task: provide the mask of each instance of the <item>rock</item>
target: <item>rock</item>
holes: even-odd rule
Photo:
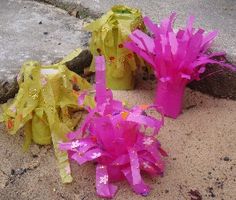
[[[202,196],[198,190],[191,190],[188,192],[191,198],[191,200],[202,200]]]
[[[60,9],[46,5],[35,3],[37,2],[13,1],[8,2],[7,0],[1,2],[0,13],[1,22],[0,39],[0,99],[0,103],[4,103],[8,99],[13,97],[18,89],[15,80],[11,81],[16,75],[23,61],[30,58],[48,63],[51,60],[56,57],[62,57],[72,50],[80,46],[87,46],[89,33],[81,31],[81,27],[83,27],[85,20],[79,20],[68,15]],[[221,0],[216,1],[212,0],[207,1],[201,0],[197,1],[191,0],[187,2],[170,0],[169,2],[151,0],[147,3],[143,1],[115,0],[108,1],[104,0],[93,0],[92,2],[85,0],[78,1],[76,0],[37,0],[39,1],[49,3],[65,10],[72,15],[81,19],[85,17],[97,17],[108,10],[113,5],[119,3],[124,3],[128,5],[142,9],[144,15],[149,15],[157,22],[164,17],[168,16],[172,12],[173,8],[179,15],[177,22],[177,27],[183,26],[189,13],[195,15],[197,19],[195,27],[201,27],[207,30],[218,29],[220,33],[213,47],[213,51],[220,51],[225,50],[227,54],[227,59],[232,63],[236,63],[235,32],[235,25],[236,8],[233,1]],[[202,80],[189,84],[190,88],[221,98],[228,98],[236,100],[236,72],[225,69],[223,71],[218,66],[212,65],[203,76]],[[34,11],[35,15],[30,17],[26,9]],[[44,36],[45,29],[49,34]],[[205,15],[205,13],[211,13],[211,15]]]
[[[155,21],[159,23],[161,19],[169,16],[171,12],[175,11],[178,15],[178,19],[176,21],[176,28],[184,26],[186,22],[187,17],[190,14],[194,15],[196,19],[195,27],[201,27],[207,31],[214,30],[218,30],[219,34],[214,43],[212,50],[217,52],[225,51],[227,54],[227,59],[236,66],[236,43],[235,36],[236,28],[235,24],[236,12],[236,5],[234,0],[207,0],[209,1],[201,0],[198,1],[192,0],[187,1],[183,0],[178,1],[172,0],[167,1],[155,0],[144,1],[140,0],[133,1],[127,0],[90,0],[92,1],[85,0],[81,0],[80,3],[83,7],[87,7],[90,12],[99,13],[103,13],[109,10],[114,4],[123,4],[141,9],[145,16],[150,16]],[[228,98],[236,100],[236,72],[225,69],[221,70],[218,66],[213,66],[202,76],[206,77],[199,81],[195,81],[188,86],[191,88],[216,97],[224,98]],[[49,0],[56,2],[60,1],[70,3],[74,0]],[[216,73],[220,70],[222,72]],[[211,73],[215,73],[215,74],[209,75]]]
[[[6,102],[9,98],[13,98],[18,90],[18,86],[15,78],[19,72],[20,68],[25,61],[30,60],[36,60],[45,65],[51,64],[54,58],[62,58],[75,49],[83,47],[85,42],[84,39],[87,38],[88,33],[82,29],[84,21],[68,15],[66,11],[56,8],[53,6],[32,1],[28,1],[14,0],[15,1],[2,0],[0,8],[0,17],[1,21],[0,26],[1,27],[0,32],[0,103]],[[49,34],[43,34],[47,32]]]
[[[70,61],[66,62],[65,64],[68,68],[69,69],[74,72],[80,75],[82,75],[84,73],[84,69],[89,67],[91,64],[93,57],[93,56],[89,50],[83,50],[79,55]]]
[[[216,65],[212,65],[208,67],[206,71],[202,76],[201,80],[192,82],[189,86],[192,89],[200,91],[204,93],[209,94],[215,97],[224,98],[229,98],[235,100],[236,100],[236,72],[234,72],[230,70],[220,67]]]
[[[230,158],[227,156],[225,156],[224,159],[224,161],[230,161]]]
[[[25,172],[26,174],[27,169],[25,168],[18,168],[16,169],[12,169],[11,171],[11,175],[14,176],[18,176],[19,174],[19,176],[24,174]]]
[[[14,78],[11,82],[10,80],[8,81],[0,80],[0,103],[4,103],[7,102],[8,99],[15,97],[15,95],[18,91],[19,88],[18,85],[16,78]]]

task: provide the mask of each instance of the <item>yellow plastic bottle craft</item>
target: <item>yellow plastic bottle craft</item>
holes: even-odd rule
[[[20,128],[24,127],[25,140],[24,145],[24,149],[27,150],[32,141],[41,145],[45,145],[53,143],[56,155],[59,165],[59,169],[62,182],[67,183],[72,181],[67,154],[58,150],[58,143],[61,141],[66,141],[65,135],[76,127],[82,115],[81,109],[78,105],[77,100],[80,92],[91,88],[91,85],[87,81],[68,69],[64,64],[65,62],[74,57],[80,52],[80,50],[76,50],[62,61],[54,65],[48,66],[41,66],[39,62],[31,61],[26,62],[22,67],[18,77],[19,91],[14,100],[3,105],[3,113],[2,117],[10,134],[15,134]]]
[[[130,89],[134,89],[135,79],[135,71],[137,66],[144,62],[139,58],[131,51],[123,47],[123,43],[127,40],[130,33],[137,28],[143,31],[145,30],[141,13],[139,10],[127,7],[128,6],[116,5],[109,11],[100,18],[91,23],[85,27],[88,31],[92,32],[92,37],[90,43],[90,50],[94,56],[99,55],[104,55],[106,60],[107,65],[106,78],[106,83],[107,87],[115,90]],[[91,70],[94,71],[94,60],[91,66]]]

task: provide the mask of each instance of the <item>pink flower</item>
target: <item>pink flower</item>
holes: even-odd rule
[[[145,114],[145,110],[152,108],[152,106],[137,106],[131,109],[124,108],[121,102],[113,100],[112,93],[104,88],[105,76],[104,58],[99,56],[96,60],[97,71],[96,76],[96,80],[98,80],[96,87],[96,95],[97,105],[95,109],[89,108],[89,113],[80,128],[80,129],[68,135],[71,142],[59,144],[61,149],[69,152],[70,157],[81,165],[89,161],[96,161],[97,165],[96,170],[96,184],[97,194],[102,197],[113,197],[117,191],[117,187],[111,183],[125,179],[126,179],[135,192],[142,195],[147,195],[150,189],[148,185],[145,184],[141,176],[141,171],[145,172],[151,175],[162,175],[164,171],[164,162],[161,158],[167,154],[165,154],[155,136],[160,128],[163,124],[163,120],[158,120]],[[151,127],[152,132],[152,136],[146,136],[145,132],[141,131],[142,127]],[[86,144],[74,149],[71,144],[79,140],[79,143]],[[83,102],[80,98],[79,103]]]
[[[161,21],[160,25],[155,24],[147,17],[144,18],[145,25],[149,28],[152,33],[152,37],[137,29],[130,36],[131,42],[126,42],[125,47],[132,50],[151,64],[158,79],[171,82],[178,84],[185,84],[195,79],[199,79],[199,75],[205,71],[205,64],[218,64],[235,70],[235,68],[221,61],[217,61],[215,57],[226,55],[222,52],[212,53],[208,52],[209,49],[213,41],[217,35],[217,31],[214,31],[207,33],[202,29],[197,29],[193,28],[194,17],[190,15],[186,27],[177,31],[173,30],[173,26],[176,16],[174,12],[170,17]]]
[[[214,53],[210,53],[208,50],[217,34],[216,30],[208,33],[207,33],[202,29],[197,29],[193,28],[194,17],[190,15],[186,27],[183,28],[176,31],[172,28],[176,17],[175,13],[168,18],[161,21],[160,25],[156,25],[147,17],[144,18],[144,23],[153,34],[150,36],[137,29],[129,35],[131,41],[125,43],[125,47],[133,51],[138,55],[146,60],[153,68],[158,81],[155,100],[155,104],[164,115],[175,118],[181,113],[185,86],[193,80],[200,80],[200,74],[204,73],[207,64],[217,64],[230,69],[236,70],[233,66],[227,64],[223,61],[216,60],[216,57],[226,55],[222,52]]]

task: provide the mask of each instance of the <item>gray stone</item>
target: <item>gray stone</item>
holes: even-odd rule
[[[4,103],[7,102],[8,99],[13,98],[18,91],[19,88],[18,85],[16,78],[16,77],[11,80],[0,80],[0,103]]]
[[[189,1],[181,0],[164,0],[166,1],[158,0],[150,0],[146,1],[140,0],[88,0],[81,0],[81,5],[90,9],[95,12],[105,12],[110,9],[112,5],[119,4],[123,4],[141,9],[144,16],[150,16],[154,21],[158,22],[162,19],[170,15],[171,12],[175,12],[179,15],[176,21],[176,28],[185,25],[186,19],[190,14],[195,16],[196,18],[195,26],[204,28],[206,30],[219,30],[219,36],[216,40],[214,47],[214,49],[219,50],[226,50],[228,57],[229,61],[236,63],[236,26],[235,22],[236,16],[236,4],[235,0],[187,0]],[[59,0],[64,1],[70,2],[72,0]]]
[[[110,9],[111,6],[117,4],[123,4],[141,9],[145,15],[150,16],[154,21],[159,22],[163,18],[169,16],[171,12],[175,11],[178,15],[176,22],[176,28],[184,25],[187,17],[189,14],[195,15],[196,19],[195,26],[204,28],[206,30],[218,30],[219,34],[213,46],[213,51],[226,51],[227,55],[227,60],[231,63],[236,64],[236,26],[235,22],[236,16],[236,5],[235,0],[207,0],[209,1],[201,0],[196,1],[194,0],[187,0],[189,1],[181,0],[177,1],[173,0],[168,0],[164,1],[158,0],[150,0],[146,1],[140,0],[88,0],[82,0],[77,2],[78,6],[80,4],[84,7],[89,9],[90,12],[93,12],[97,15],[105,12]],[[233,72],[226,69],[218,73],[215,72],[219,71],[219,66],[212,65],[203,76],[203,80],[194,82],[189,86],[192,88],[217,97],[225,97],[233,99],[236,99],[236,72]],[[52,2],[63,2],[68,5],[76,2],[72,0],[46,0]],[[213,73],[214,71],[215,75],[209,75]]]
[[[84,69],[90,67],[90,66],[92,62],[93,56],[89,50],[83,50],[79,55],[71,60],[66,62],[65,64],[68,69],[80,75],[84,74]]]
[[[192,89],[197,90],[210,95],[221,98],[227,98],[231,99],[236,100],[236,73],[226,69],[222,70],[222,67],[212,65],[207,68],[207,72],[203,74],[201,80],[192,82],[189,86]]]
[[[5,94],[5,99],[13,97],[16,88],[14,77],[18,72],[24,60],[35,59],[47,64],[62,57],[72,50],[80,46],[87,46],[88,42],[88,34],[82,30],[84,20],[79,20],[67,14],[82,18],[90,16],[95,17],[108,10],[113,4],[124,4],[142,9],[144,15],[149,15],[157,22],[164,17],[168,16],[172,11],[178,12],[178,18],[176,22],[176,27],[184,25],[186,18],[189,14],[194,14],[197,18],[196,27],[200,26],[207,30],[218,29],[220,33],[213,47],[213,50],[226,50],[228,62],[236,63],[236,43],[235,38],[236,28],[235,24],[236,12],[236,5],[233,0],[210,0],[206,1],[202,0],[196,1],[192,0],[186,1],[179,1],[169,0],[165,1],[155,0],[144,1],[140,0],[83,0],[79,1],[75,0],[36,0],[52,4],[67,11],[67,13],[64,11],[55,7],[26,0],[2,0],[0,4],[0,80],[0,84],[5,86],[0,89],[0,93]],[[236,73],[228,70],[224,70],[218,73],[215,73],[219,68],[218,66],[211,66],[207,73],[202,76],[206,77],[200,81],[192,83],[190,87],[218,97],[226,97],[236,99]],[[206,74],[210,73],[214,72],[215,74],[211,75]]]
[[[45,3],[50,4],[57,7],[67,11],[69,14],[75,17],[82,19],[88,17],[96,18],[97,17],[101,15],[101,13],[99,12],[94,12],[94,11],[89,9],[89,8],[84,7],[80,2],[81,1],[75,0],[34,0],[36,1]]]
[[[67,12],[49,5],[30,1],[14,0],[1,0],[0,5],[0,83],[0,103],[6,102],[9,98],[13,98],[18,88],[15,78],[18,73],[23,62],[27,60],[37,60],[45,64],[50,64],[55,60],[63,57],[75,49],[79,47],[87,46],[88,34],[87,32],[83,31],[84,20],[79,20],[67,14]]]
[[[179,15],[176,21],[176,27],[184,26],[187,18],[190,14],[196,17],[195,27],[201,27],[207,30],[219,30],[219,35],[216,40],[213,49],[219,51],[225,50],[228,56],[227,59],[231,62],[236,63],[236,26],[235,22],[236,16],[236,4],[235,0],[207,0],[209,1],[201,0],[196,1],[194,0],[187,0],[189,1],[181,0],[178,1],[174,0],[168,0],[164,1],[158,0],[150,0],[146,1],[140,0],[82,0],[35,0],[37,1],[46,2],[59,7],[68,11],[70,11],[74,8],[80,9],[79,8],[87,10],[87,15],[92,16],[98,16],[110,9],[114,5],[118,4],[122,4],[138,8],[142,10],[144,16],[150,16],[154,21],[158,22],[162,19],[170,15],[171,12],[175,12]]]

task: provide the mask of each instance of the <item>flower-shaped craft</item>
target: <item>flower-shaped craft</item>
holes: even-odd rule
[[[131,51],[123,47],[123,43],[127,40],[130,33],[134,30],[138,28],[144,31],[145,29],[142,18],[141,12],[137,9],[132,8],[125,6],[119,5],[114,6],[106,13],[98,19],[92,22],[85,27],[88,31],[92,32],[92,37],[90,43],[90,49],[93,55],[104,55],[106,62],[106,79],[107,87],[113,89],[120,90],[129,89],[133,89],[135,84],[135,73],[137,66],[142,64],[142,59],[140,59]],[[95,62],[93,62],[90,69],[95,70]]]
[[[38,61],[29,61],[24,64],[18,76],[19,91],[13,101],[7,103],[2,106],[3,110],[2,117],[0,121],[4,121],[10,134],[15,134],[22,128],[24,128],[25,141],[24,146],[24,150],[28,149],[32,141],[41,145],[47,145],[53,143],[56,157],[57,158],[62,182],[67,183],[72,181],[72,177],[69,170],[68,172],[69,166],[68,156],[65,152],[61,152],[58,148],[58,141],[66,141],[66,134],[70,131],[74,130],[81,118],[82,112],[82,107],[79,107],[77,103],[77,99],[81,91],[89,90],[91,86],[87,81],[75,73],[71,71],[65,66],[65,62],[77,56],[82,51],[78,48],[59,63],[48,66],[42,66]]]
[[[72,141],[65,143],[60,143],[61,150],[65,150],[69,152],[70,157],[81,165],[89,161],[94,161],[97,163],[96,168],[96,184],[97,194],[102,197],[112,198],[118,188],[111,183],[126,179],[135,192],[142,195],[147,195],[149,191],[149,186],[144,183],[141,176],[141,171],[145,172],[151,175],[162,175],[164,170],[164,163],[162,159],[166,154],[162,149],[159,142],[155,137],[163,123],[163,119],[159,120],[146,114],[145,110],[149,109],[153,106],[141,105],[143,106],[136,106],[131,109],[125,109],[120,101],[113,100],[112,94],[110,90],[106,90],[105,83],[105,58],[101,56],[96,58],[96,100],[97,104],[95,108],[88,108],[89,113],[80,128],[76,131],[68,134],[68,138]],[[147,128],[151,129],[152,134],[144,134]],[[83,98],[79,98],[79,103],[82,103]]]
[[[193,80],[199,80],[199,76],[204,72],[207,64],[216,64],[236,70],[236,69],[222,61],[217,60],[214,58],[225,55],[221,52],[215,53],[211,53],[208,51],[214,39],[217,35],[217,31],[207,33],[202,29],[197,29],[193,28],[194,17],[190,15],[186,27],[177,31],[173,30],[173,24],[176,17],[175,13],[168,18],[163,20],[159,26],[153,23],[148,17],[144,17],[144,24],[154,33],[150,36],[137,29],[130,36],[131,42],[126,42],[125,47],[133,51],[138,55],[146,60],[153,68],[158,81],[155,102],[158,107],[162,107],[163,112],[167,116],[175,118],[181,113],[182,107],[182,101],[185,88],[186,85]]]

